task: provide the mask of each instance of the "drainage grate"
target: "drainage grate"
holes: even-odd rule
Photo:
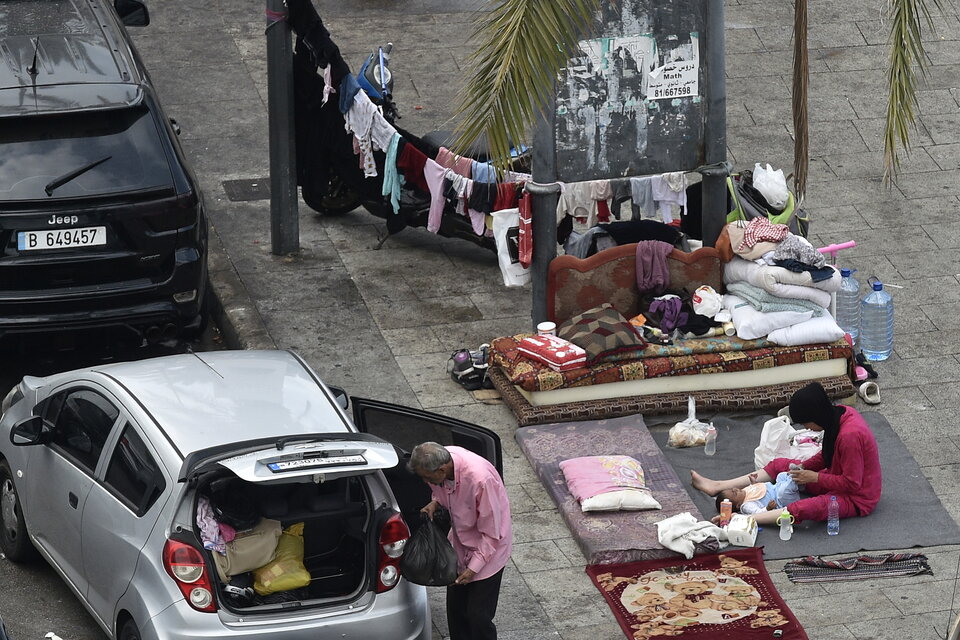
[[[270,199],[270,182],[268,177],[261,178],[234,180],[223,181],[222,185],[226,193],[227,199],[233,202],[266,200]]]

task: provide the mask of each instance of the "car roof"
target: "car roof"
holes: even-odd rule
[[[143,81],[136,66],[131,48],[111,9],[90,0],[0,0],[0,116],[71,111],[81,109],[114,108],[136,104],[143,95],[138,85]]]
[[[150,414],[182,456],[204,449],[259,438],[310,433],[346,433],[351,430],[339,409],[298,357],[287,351],[221,351],[159,357],[132,362],[92,367],[91,371],[107,376],[123,386]]]

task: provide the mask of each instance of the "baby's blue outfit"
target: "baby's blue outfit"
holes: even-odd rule
[[[799,488],[788,472],[782,472],[777,475],[775,484],[770,482],[765,483],[766,493],[762,499],[754,501],[745,501],[740,508],[741,513],[750,514],[766,511],[768,502],[775,500],[777,508],[782,508],[800,499]]]

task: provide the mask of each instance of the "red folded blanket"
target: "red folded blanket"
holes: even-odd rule
[[[556,371],[566,371],[586,365],[586,352],[580,347],[570,342],[553,335],[537,335],[522,339],[518,346],[518,351],[525,356],[543,363]]]

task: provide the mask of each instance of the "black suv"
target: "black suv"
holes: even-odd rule
[[[199,332],[202,324],[206,283],[207,225],[200,193],[176,137],[177,126],[164,115],[144,67],[123,25],[145,25],[150,21],[145,6],[137,0],[116,0],[113,7],[98,0],[0,0],[0,327],[0,345],[9,346],[9,338],[39,332],[106,328],[119,339],[125,334],[147,343]]]

